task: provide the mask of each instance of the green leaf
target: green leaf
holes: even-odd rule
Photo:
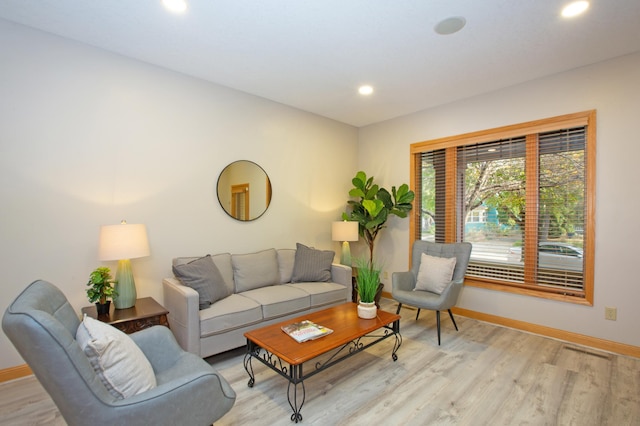
[[[369,189],[367,190],[365,198],[368,200],[371,200],[375,198],[378,193],[379,189],[378,185],[374,185]]]
[[[390,208],[393,206],[393,202],[391,196],[387,190],[383,188],[381,189],[380,189],[377,195],[377,198],[382,201],[385,206],[385,207]]]
[[[371,217],[372,218],[376,218],[384,208],[384,203],[377,199],[375,200],[363,200],[362,205],[363,203],[363,206]]]
[[[365,194],[362,189],[356,187],[350,190],[349,193],[350,196],[355,198],[359,197],[364,198],[365,196]]]

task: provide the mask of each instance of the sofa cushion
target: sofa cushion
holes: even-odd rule
[[[235,293],[241,293],[245,291],[279,283],[279,274],[277,256],[275,248],[248,254],[232,254],[231,258],[233,269],[235,288]]]
[[[280,283],[287,283],[291,282],[294,266],[296,250],[294,249],[278,249],[277,251],[278,265],[279,269]]]
[[[293,273],[291,280],[292,283],[303,282],[331,282],[331,267],[335,254],[333,251],[325,250],[319,250],[311,248],[297,242]]]
[[[310,295],[305,291],[285,285],[275,285],[247,291],[242,293],[242,295],[253,300],[262,306],[263,318],[266,320],[286,315],[295,312],[302,311],[310,307]]]
[[[310,306],[313,308],[337,302],[346,302],[349,293],[349,289],[343,285],[330,282],[331,283],[319,282],[308,282],[306,283],[296,283],[286,284],[285,286],[291,287],[302,290],[310,295]]]
[[[238,294],[233,294],[228,297],[220,300],[210,307],[199,312],[200,320],[200,337],[205,337],[227,331],[258,323],[262,321],[262,308],[256,301]]]
[[[152,366],[142,351],[129,336],[112,326],[85,315],[77,330],[76,335],[77,342],[89,360],[96,373],[111,395],[119,399],[126,398],[156,387],[156,380]]]
[[[221,274],[210,255],[206,256],[184,264],[173,266],[174,275],[185,285],[194,289],[199,293],[199,308],[204,309],[219,300],[226,297],[231,293],[227,287]]]

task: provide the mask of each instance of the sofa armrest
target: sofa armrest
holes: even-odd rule
[[[344,285],[346,287],[349,289],[347,298],[347,302],[352,300],[352,268],[348,266],[340,264],[332,263],[331,268],[332,282]]]
[[[199,296],[196,290],[182,284],[175,278],[165,278],[163,281],[164,305],[169,312],[169,323],[172,331],[178,343],[184,350],[200,356],[200,327],[199,304]]]

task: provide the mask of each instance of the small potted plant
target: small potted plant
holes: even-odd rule
[[[376,297],[379,289],[381,268],[377,264],[361,259],[356,259],[355,264],[357,269],[356,284],[359,297],[358,314],[359,318],[370,319],[375,318],[377,314]]]
[[[99,267],[90,274],[89,280],[87,283],[88,289],[86,290],[89,301],[96,304],[97,314],[99,315],[109,314],[110,304],[111,301],[106,299],[117,296],[117,292],[113,286],[115,282],[112,278],[110,270],[108,267]]]

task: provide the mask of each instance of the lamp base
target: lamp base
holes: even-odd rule
[[[116,280],[115,288],[118,294],[117,296],[113,298],[115,309],[126,309],[134,306],[137,298],[137,296],[134,279],[132,272],[131,264],[129,259],[128,259],[118,261],[118,268],[115,276]]]
[[[347,266],[351,267],[352,265],[352,261],[351,257],[350,246],[348,241],[344,241],[342,244],[342,248],[341,255],[340,263]]]

